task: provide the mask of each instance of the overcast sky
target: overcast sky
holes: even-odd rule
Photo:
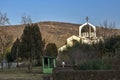
[[[120,0],[0,0],[0,11],[3,13],[7,12],[7,15],[10,19],[11,24],[20,24],[21,22],[21,17],[24,15],[32,16],[31,17],[33,21],[33,22],[48,21],[52,21],[65,22],[74,23],[83,24],[85,21],[85,17],[88,16],[89,16],[90,20],[88,21],[95,25],[99,25],[98,26],[103,23],[106,19],[109,22],[116,22],[116,27],[119,28],[120,28]]]

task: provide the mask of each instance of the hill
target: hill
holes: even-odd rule
[[[38,22],[39,27],[42,34],[42,37],[46,40],[46,44],[47,43],[53,42],[56,43],[57,47],[59,47],[66,43],[66,39],[72,35],[78,35],[79,26],[82,24],[63,23],[65,22],[51,22],[47,21],[49,22]],[[23,32],[25,25],[13,25],[11,26],[4,26],[0,27],[0,33],[4,34],[5,33],[9,34],[9,35],[13,36],[13,38],[15,41],[17,37],[20,38]],[[120,35],[120,30],[118,29],[112,29],[100,27],[97,27],[97,36],[101,36],[106,37],[112,35]]]

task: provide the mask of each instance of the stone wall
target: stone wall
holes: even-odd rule
[[[62,69],[58,68],[60,69],[55,69],[53,75],[53,79],[56,80],[120,80],[120,71],[114,70],[81,70],[77,71],[72,69],[68,69],[64,68],[65,69],[61,68]]]

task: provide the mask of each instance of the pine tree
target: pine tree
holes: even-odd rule
[[[22,58],[26,58],[29,62],[28,68],[30,72],[32,69],[32,65],[33,59],[36,59],[38,63],[39,61],[40,63],[41,56],[43,55],[44,49],[44,44],[45,44],[42,39],[41,33],[37,24],[30,24],[26,25],[21,38],[21,52],[22,50],[21,55],[23,54],[25,56],[22,56]]]
[[[20,55],[19,51],[20,53],[20,40],[17,38],[13,45],[11,49],[11,53],[9,54],[13,55],[10,57],[15,61],[17,62],[17,68],[18,66],[18,62]]]

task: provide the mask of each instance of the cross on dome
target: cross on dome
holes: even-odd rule
[[[86,22],[88,22],[89,18],[88,16],[84,19],[86,19]]]
[[[88,16],[85,18],[87,22],[80,26],[79,29],[79,37],[89,38],[93,37],[94,39],[96,36],[96,27],[88,22],[89,18]]]

